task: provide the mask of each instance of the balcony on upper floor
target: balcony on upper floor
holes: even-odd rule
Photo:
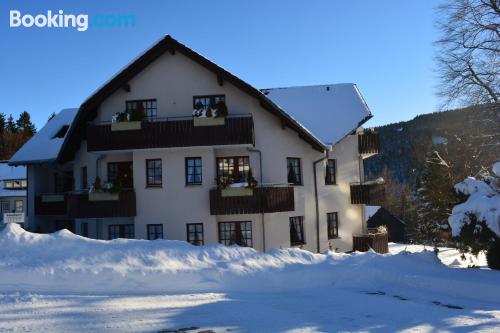
[[[35,196],[35,216],[63,216],[67,214],[67,193],[43,193]]]
[[[216,215],[254,214],[263,213],[267,213],[295,211],[294,198],[294,188],[291,186],[260,186],[252,189],[243,189],[239,188],[226,190],[218,188],[210,190],[210,215]]]
[[[136,199],[134,190],[124,190],[118,193],[100,192],[95,193],[81,192],[55,193],[35,195],[35,216],[66,216],[72,218],[97,218],[120,217],[132,217],[136,215]]]
[[[379,140],[379,134],[372,131],[366,131],[363,133],[358,134],[358,148],[359,154],[364,155],[369,155],[378,154],[380,145]]]
[[[191,117],[158,118],[153,121],[131,122],[124,122],[119,128],[113,123],[87,124],[87,151],[101,151],[158,148],[209,146],[236,145],[254,145],[254,125],[252,115],[232,115],[221,118],[214,118],[212,123],[204,123],[199,119]]]
[[[353,204],[377,205],[381,205],[383,203],[385,196],[385,186],[382,184],[378,184],[374,182],[362,184],[356,183],[350,184],[351,202]]]

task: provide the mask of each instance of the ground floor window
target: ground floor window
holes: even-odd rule
[[[15,203],[15,211],[16,213],[20,213],[24,211],[24,205],[23,200],[16,200]]]
[[[108,239],[124,238],[128,238],[130,239],[135,238],[134,228],[134,224],[123,224],[119,225],[109,225],[108,228]]]
[[[338,227],[339,229],[338,222],[338,213],[336,212],[329,212],[331,213],[327,213],[327,227],[328,239],[332,239],[340,237],[339,236]]]
[[[225,245],[231,245],[236,244],[242,246],[253,247],[252,238],[252,226],[250,221],[246,221],[244,222],[219,222],[219,242]]]
[[[303,216],[296,216],[294,217],[290,217],[290,237],[291,245],[300,245],[305,244],[305,241],[303,225]]]
[[[81,225],[81,235],[84,237],[88,237],[89,235],[88,227],[88,223],[86,222],[82,222]]]
[[[203,224],[201,223],[191,223],[187,224],[187,242],[188,242],[194,245],[203,245],[204,243],[204,237]]]
[[[8,213],[10,209],[10,206],[9,201],[5,200],[1,200],[3,201],[0,201],[0,211],[3,215],[3,213]]]
[[[148,240],[163,239],[163,225],[161,224],[148,224],[147,227],[147,238]]]

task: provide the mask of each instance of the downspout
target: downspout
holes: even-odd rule
[[[262,187],[263,182],[263,178],[262,159],[262,154],[261,150],[253,148],[248,148],[246,149],[250,152],[257,152],[259,155],[259,167],[260,183]],[[264,212],[261,213],[262,223],[262,227],[263,247],[263,252],[266,252],[266,240],[265,235],[266,237],[265,228],[265,216]]]
[[[317,251],[319,254],[320,250],[320,238],[319,217],[319,206],[318,191],[317,178],[316,165],[319,163],[324,161],[327,157],[328,156],[323,156],[322,158],[317,160],[313,162],[314,187],[315,197],[316,218],[316,223],[317,243]]]

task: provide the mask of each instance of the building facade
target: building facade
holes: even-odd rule
[[[0,161],[0,221],[4,221],[4,214],[9,213],[25,213],[26,201],[26,191],[27,185],[26,168],[22,166],[16,167],[9,166],[7,161]]]
[[[26,164],[28,168],[28,228],[43,232],[66,228],[80,235],[100,239],[127,238],[184,240],[197,245],[214,243],[247,245],[263,251],[271,248],[297,246],[315,252],[330,249],[340,251],[352,251],[352,235],[364,232],[364,204],[375,201],[376,186],[363,184],[362,160],[377,151],[377,138],[375,134],[362,131],[360,125],[372,116],[355,85],[336,85],[314,86],[314,90],[341,100],[352,99],[351,103],[330,111],[337,117],[357,115],[340,129],[333,121],[326,131],[331,129],[333,142],[318,138],[313,128],[307,128],[294,118],[286,108],[278,106],[272,99],[276,92],[276,102],[286,106],[282,91],[256,89],[170,37],[166,36],[103,86],[77,109],[64,110],[33,138],[9,162],[14,165]],[[48,156],[35,156],[36,147],[44,141],[53,148]],[[287,91],[295,98],[298,92],[312,87]],[[134,112],[140,112],[141,118],[132,120]],[[314,94],[308,94],[302,99],[315,99]]]

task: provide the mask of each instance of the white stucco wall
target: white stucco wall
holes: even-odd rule
[[[180,54],[163,55],[129,82],[132,91],[118,90],[101,104],[95,122],[110,121],[113,114],[125,109],[126,100],[147,99],[157,99],[157,117],[191,116],[193,96],[204,95],[225,94],[229,114],[252,114],[255,128],[255,148],[262,152],[263,171],[259,167],[259,154],[246,150],[252,146],[231,146],[133,150],[117,152],[88,153],[84,141],[76,155],[73,165],[76,189],[81,188],[80,171],[82,166],[87,166],[88,184],[92,184],[98,173],[104,181],[107,173],[106,164],[112,161],[133,161],[134,188],[136,193],[137,216],[133,218],[136,238],[146,238],[146,224],[163,224],[164,239],[186,240],[186,223],[204,223],[205,244],[218,242],[218,221],[252,221],[253,247],[264,250],[262,233],[265,227],[266,249],[290,246],[289,216],[304,216],[305,249],[316,251],[316,215],[314,193],[313,162],[325,156],[299,137],[296,132],[288,128],[283,129],[280,119],[262,108],[257,100],[227,82],[220,86],[215,74]],[[297,157],[301,159],[303,184],[295,187],[295,212],[264,214],[264,226],[261,214],[221,216],[212,216],[209,212],[209,190],[215,186],[216,167],[215,158],[222,156],[243,156],[250,156],[250,165],[256,179],[260,181],[261,171],[264,184],[285,184],[287,180],[286,157]],[[347,251],[352,249],[352,233],[362,231],[362,221],[361,206],[350,204],[349,182],[359,181],[359,169],[357,151],[357,140],[355,136],[349,136],[333,147],[328,157],[337,159],[337,185],[324,186],[324,165],[319,163],[317,176],[319,197],[320,251],[330,248]],[[203,186],[185,186],[185,157],[202,157]],[[146,188],[145,159],[162,158],[163,187],[159,188]],[[327,241],[326,228],[326,211],[339,213],[340,238],[332,241]],[[103,232],[107,232],[107,225],[111,223],[129,223],[126,221],[115,221],[106,218],[100,222]],[[75,231],[79,232],[81,220],[77,220]]]

